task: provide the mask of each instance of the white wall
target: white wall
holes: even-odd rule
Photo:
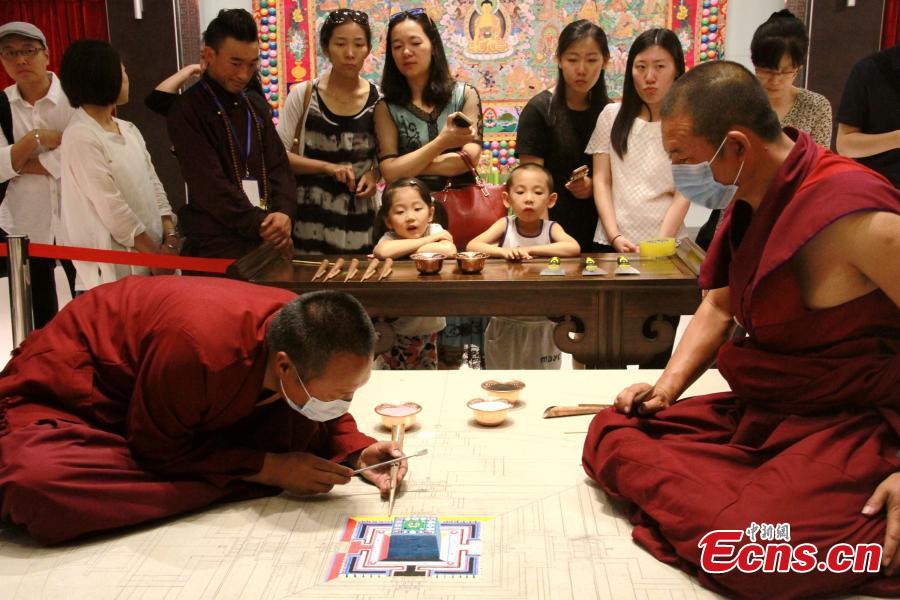
[[[205,30],[207,25],[217,14],[222,9],[243,8],[252,13],[252,0],[200,0],[199,6],[200,10],[200,28],[201,32]]]
[[[750,60],[750,43],[756,29],[774,12],[785,8],[785,0],[729,0],[727,6],[727,16],[725,36],[725,56],[727,60],[739,62],[752,69],[752,64]]]

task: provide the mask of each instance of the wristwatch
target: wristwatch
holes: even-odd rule
[[[38,146],[42,145],[41,144],[39,129],[34,129],[33,134]]]

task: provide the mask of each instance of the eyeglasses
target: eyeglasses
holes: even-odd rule
[[[399,20],[420,15],[424,15],[430,22],[430,18],[427,14],[425,9],[421,8],[416,8],[398,12],[390,15],[389,19],[389,23],[393,23]]]
[[[45,49],[42,47],[27,47],[17,50],[10,48],[6,48],[0,51],[0,57],[7,60],[16,60],[20,55],[28,59],[32,58]]]
[[[361,25],[367,26],[369,23],[368,15],[364,12],[348,9],[337,9],[329,13],[326,20],[336,24],[339,24],[351,21]]]
[[[799,67],[792,69],[783,71],[779,71],[762,68],[756,68],[755,71],[758,77],[762,79],[788,78],[793,79],[798,73],[800,69]]]

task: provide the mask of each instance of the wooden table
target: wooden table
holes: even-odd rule
[[[607,275],[583,277],[584,258],[562,259],[561,264],[567,275],[554,277],[541,276],[539,272],[547,266],[546,258],[520,263],[489,259],[483,272],[474,276],[460,273],[454,260],[445,260],[442,271],[438,275],[420,276],[411,260],[394,261],[393,275],[382,281],[359,282],[367,260],[361,257],[359,272],[353,281],[343,282],[346,271],[328,282],[310,281],[317,268],[314,264],[296,264],[283,259],[267,260],[245,277],[255,283],[286,288],[299,293],[320,289],[344,290],[360,300],[384,334],[381,346],[388,346],[393,334],[383,322],[383,318],[403,316],[500,316],[534,315],[561,318],[553,333],[557,346],[589,366],[603,368],[621,368],[629,364],[642,364],[657,355],[670,350],[675,336],[677,315],[693,314],[702,298],[696,282],[704,252],[688,239],[683,239],[676,255],[669,258],[647,260],[631,257],[631,264],[641,271],[639,275],[617,276],[612,274],[616,266],[616,254],[592,255]],[[584,332],[576,338],[569,335],[576,332]]]
[[[357,478],[325,495],[299,498],[290,494],[216,506],[167,520],[51,548],[41,548],[17,529],[0,527],[0,595],[4,600],[159,599],[173,600],[276,599],[329,600],[425,599],[462,600],[579,600],[601,598],[716,598],[684,573],[658,561],[632,541],[628,517],[587,478],[581,464],[582,449],[591,416],[541,419],[547,405],[606,402],[628,383],[657,380],[659,371],[494,371],[488,375],[497,379],[517,378],[527,383],[518,404],[501,427],[485,428],[473,423],[466,401],[482,392],[479,385],[489,373],[464,369],[459,371],[378,371],[354,396],[351,410],[361,430],[385,441],[391,433],[380,425],[373,408],[381,402],[416,402],[423,406],[417,425],[406,433],[404,448],[411,453],[427,448],[428,455],[409,460],[409,473],[397,496],[395,516],[425,515],[483,518],[480,562],[475,576],[431,577],[340,576],[329,579],[335,555],[348,552],[351,544],[341,538],[350,516],[386,518],[387,504],[372,487]],[[712,370],[694,382],[688,394],[724,391],[728,385]]]

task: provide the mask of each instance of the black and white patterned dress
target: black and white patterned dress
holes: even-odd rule
[[[377,206],[376,196],[361,200],[344,184],[325,174],[297,175],[297,193],[298,211],[293,233],[295,247],[302,253],[320,254],[367,253],[373,249],[373,228]],[[303,156],[332,163],[349,163],[353,165],[357,182],[375,163],[377,148],[374,124],[374,108],[381,96],[377,87],[370,83],[370,93],[363,108],[353,116],[336,115],[326,106],[315,85],[310,99],[304,134],[305,140]],[[302,93],[294,95],[294,102],[299,101],[302,115]]]

